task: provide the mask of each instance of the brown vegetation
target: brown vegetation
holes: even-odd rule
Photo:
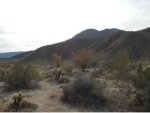
[[[57,68],[58,67],[59,68],[61,64],[62,60],[62,56],[60,54],[56,53],[54,53],[53,56],[53,60],[55,63]]]
[[[80,67],[84,73],[85,69],[86,67],[87,69],[87,67],[91,61],[94,56],[94,50],[85,48],[82,49],[75,52],[72,52],[72,57],[75,62],[79,67],[80,65]]]

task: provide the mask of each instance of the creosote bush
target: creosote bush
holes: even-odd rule
[[[108,59],[104,62],[104,67],[109,70],[111,71],[116,70],[120,73],[121,76],[122,74],[122,76],[119,77],[125,77],[123,75],[128,76],[126,75],[128,75],[128,71],[127,70],[130,59],[130,58],[129,54],[127,50],[121,50],[123,51],[119,51],[116,58]]]
[[[7,71],[5,71],[1,69],[0,70],[0,81],[4,81],[5,78],[7,74]]]
[[[6,88],[10,89],[27,88],[32,87],[29,85],[33,84],[31,85],[36,85],[32,83],[35,83],[40,80],[40,78],[39,71],[34,67],[35,66],[29,63],[30,64],[18,64],[20,63],[14,65],[14,66],[8,73],[5,80],[5,83],[7,87]]]
[[[86,67],[87,69],[87,67],[92,60],[94,56],[94,50],[90,49],[84,48],[75,52],[72,52],[72,57],[75,62],[79,67],[80,65],[80,67],[84,73],[85,69]]]
[[[137,73],[135,77],[134,75],[131,80],[132,80],[133,86],[134,86],[136,90],[135,92],[136,96],[135,97],[137,104],[144,107],[145,108],[141,110],[148,110],[149,112],[150,108],[149,109],[150,105],[150,95],[149,97],[150,93],[150,67],[148,66],[143,66],[140,62],[137,69]]]
[[[103,90],[105,86],[99,82],[93,77],[91,75],[87,76],[89,75],[79,75],[75,77],[73,82],[72,82],[64,87],[63,88],[63,94],[64,92],[62,99],[65,101],[69,101],[73,103],[79,103],[90,104],[94,104],[103,103],[105,99],[102,93]]]
[[[128,62],[129,64],[129,54],[127,50],[122,50],[124,51],[119,51],[118,56],[118,60],[117,69],[119,69],[119,71],[125,70],[127,67]]]

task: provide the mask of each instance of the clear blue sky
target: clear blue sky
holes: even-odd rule
[[[134,31],[149,27],[150,27],[150,0],[0,0],[0,52],[23,51],[33,50],[45,45],[53,44],[59,42],[66,40],[73,37],[76,34],[86,29],[91,28],[95,29],[100,30],[107,28],[116,28],[125,30],[129,31],[133,30]]]

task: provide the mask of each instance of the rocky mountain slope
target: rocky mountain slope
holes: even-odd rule
[[[135,58],[143,56],[149,56],[150,46],[150,28],[148,28],[143,30],[132,32],[134,31],[126,31],[114,29],[106,29],[102,31],[98,31],[94,29],[90,29],[83,31],[76,35],[72,38],[63,42],[58,43],[41,47],[36,50],[29,55],[24,58],[23,57],[23,61],[32,61],[42,59],[48,60],[52,60],[52,57],[53,53],[57,52],[61,54],[62,54],[63,59],[67,59],[71,58],[71,52],[74,51],[84,48],[84,47],[93,49],[95,50],[97,54],[96,55],[97,59],[102,60],[106,58],[115,57],[117,53],[121,50],[125,49],[128,50],[131,56],[131,57]],[[113,32],[110,30],[114,30]]]

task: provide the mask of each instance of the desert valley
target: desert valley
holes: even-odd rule
[[[0,112],[10,111],[9,112],[17,111],[30,112],[28,111],[41,112],[115,112],[127,112],[150,111],[150,62],[150,28],[146,28],[138,31],[126,31],[114,28],[110,29],[106,29],[99,31],[95,29],[87,29],[77,34],[71,38],[65,41],[40,47],[34,50],[24,52],[24,51],[13,53],[0,53]]]

